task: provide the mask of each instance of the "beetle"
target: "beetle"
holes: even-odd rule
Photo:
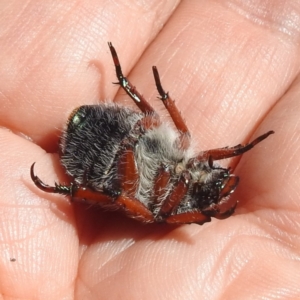
[[[190,133],[185,122],[170,95],[163,89],[157,67],[152,67],[155,82],[161,100],[172,119],[176,130],[163,122],[153,108],[123,74],[117,53],[110,41],[108,45],[114,62],[117,79],[120,85],[141,111],[135,111],[126,107],[110,103],[80,106],[71,113],[61,138],[60,147],[60,160],[67,173],[72,177],[72,183],[68,185],[57,184],[50,186],[44,183],[34,172],[34,163],[32,164],[30,172],[33,181],[37,187],[45,192],[66,195],[75,200],[84,200],[90,203],[96,203],[105,208],[123,210],[128,216],[143,222],[163,222],[173,224],[194,223],[201,224],[211,221],[211,217],[224,220],[233,214],[238,202],[231,200],[230,196],[238,185],[239,177],[231,173],[231,169],[219,166],[215,161],[238,156],[246,152],[275,132],[270,131],[262,135],[245,145],[239,145],[202,151],[195,154],[190,145]]]

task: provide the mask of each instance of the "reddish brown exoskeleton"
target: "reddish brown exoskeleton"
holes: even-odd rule
[[[214,161],[237,156],[249,150],[274,132],[270,131],[257,138],[249,144],[215,149],[199,152],[196,156],[190,146],[190,133],[174,102],[162,87],[157,69],[153,66],[153,72],[156,85],[160,98],[171,117],[177,130],[173,129],[161,121],[158,115],[151,106],[129,81],[123,75],[118,57],[114,47],[109,42],[109,47],[115,66],[117,78],[121,86],[136,104],[141,112],[137,112],[122,106],[111,104],[88,105],[79,107],[72,112],[61,140],[61,163],[65,168],[66,172],[73,178],[73,182],[69,185],[56,184],[52,187],[45,184],[34,174],[34,163],[31,167],[31,177],[37,187],[46,192],[67,195],[74,199],[84,199],[91,203],[96,203],[104,207],[114,209],[118,208],[124,211],[131,217],[144,222],[191,223],[203,224],[210,221],[212,217],[223,219],[233,214],[236,206],[236,201],[230,201],[230,195],[237,187],[239,179],[236,175],[230,174],[230,168],[223,168],[214,163]]]

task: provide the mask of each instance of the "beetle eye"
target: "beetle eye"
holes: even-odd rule
[[[82,123],[83,125],[83,123],[86,118],[86,114],[81,111],[77,111],[75,115],[74,113],[72,120],[71,118],[72,125],[76,126],[80,126]]]

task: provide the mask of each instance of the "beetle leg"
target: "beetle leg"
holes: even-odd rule
[[[190,211],[183,213],[172,215],[165,219],[166,224],[167,223],[174,224],[183,224],[196,223],[200,225],[201,225],[207,222],[210,222],[212,217],[219,219],[225,219],[231,216],[234,212],[237,205],[237,201],[234,206],[223,212],[219,212],[221,211],[217,210],[199,211]]]
[[[213,217],[219,219],[225,219],[229,217],[234,213],[238,203],[238,201],[235,201],[231,207],[226,210],[222,212],[221,213],[220,205],[217,207],[213,207],[205,211],[202,211],[202,213],[210,217]]]
[[[31,166],[30,171],[31,178],[37,187],[45,192],[50,193],[56,193],[65,195],[69,195],[71,194],[72,186],[66,186],[55,183],[55,186],[50,186],[44,183],[39,177],[34,174],[34,167],[35,163],[34,162]]]
[[[175,101],[170,97],[168,92],[165,92],[161,84],[160,77],[156,66],[152,66],[155,81],[158,92],[163,103],[165,107],[169,113],[176,127],[180,134],[178,141],[178,144],[181,149],[186,150],[190,145],[190,133],[184,120],[181,115],[180,111],[178,109],[175,104]]]
[[[220,219],[225,219],[231,216],[235,211],[236,207],[238,203],[237,201],[234,206],[233,206],[227,210],[223,212],[218,212],[212,216],[215,218]]]
[[[95,201],[104,204],[108,204],[113,201],[112,197],[103,193],[97,192],[86,187],[82,185],[79,185],[72,183],[68,186],[55,183],[55,186],[50,186],[44,183],[39,177],[34,174],[34,167],[35,163],[33,163],[30,170],[30,174],[33,181],[37,187],[45,192],[50,193],[56,193],[64,195],[69,196],[72,198],[76,198],[85,199],[92,201]]]
[[[120,185],[121,190],[126,193],[126,195],[131,197],[135,195],[136,190],[139,178],[139,176],[138,172],[136,168],[134,154],[132,148],[132,146],[128,144],[121,151],[121,153],[117,154],[118,158],[117,168],[118,168],[117,174],[118,174]]]
[[[190,211],[183,213],[178,214],[169,216],[165,221],[170,224],[183,224],[196,223],[200,225],[201,225],[207,222],[210,222],[211,220],[210,216],[204,214],[200,211],[196,211]]]
[[[156,219],[160,222],[167,218],[178,206],[187,192],[189,187],[190,177],[190,175],[188,171],[184,171],[186,172],[183,172],[178,182],[173,186],[173,190],[172,191],[164,201],[161,206],[158,213]]]
[[[163,89],[160,81],[159,74],[155,65],[153,68],[153,72],[157,88],[158,91],[161,97],[160,98],[164,104],[170,115],[177,129],[179,130],[180,134],[178,141],[179,147],[184,150],[188,148],[190,144],[190,134],[188,129],[182,117],[173,100],[169,96]],[[118,56],[116,50],[110,42],[108,43],[115,66],[116,74],[118,81],[121,86],[136,104],[143,113],[151,114],[151,118],[159,119],[158,115],[152,107],[123,74]]]
[[[166,224],[167,223],[174,224],[183,224],[196,223],[200,225],[201,225],[207,222],[210,222],[212,217],[219,219],[225,219],[231,216],[235,211],[238,202],[235,202],[234,205],[225,211],[220,213],[220,209],[213,207],[215,208],[205,211],[190,211],[182,213],[172,215],[165,219]]]
[[[188,163],[188,167],[191,167],[198,163],[198,162],[210,160],[212,161],[217,160],[219,160],[236,156],[238,156],[248,151],[254,147],[255,145],[259,143],[265,139],[270,135],[274,133],[274,131],[270,131],[260,136],[251,142],[245,145],[240,144],[232,147],[228,147],[213,149],[206,151],[202,152],[201,154],[196,157],[191,159]]]
[[[164,167],[162,166],[159,171],[154,183],[154,187],[153,204],[155,205],[160,204],[161,200],[161,197],[167,193],[167,188],[171,178],[171,175],[167,167]]]
[[[117,171],[120,183],[121,194],[115,199],[114,203],[118,204],[119,207],[120,205],[130,217],[146,222],[153,222],[154,218],[152,213],[145,205],[135,198],[135,195],[139,179],[139,175],[136,167],[134,153],[132,149],[132,145],[125,141],[121,151],[118,156],[119,157],[117,165],[119,170]]]
[[[98,204],[103,206],[108,205],[115,205],[116,207],[126,211],[130,216],[136,219],[146,222],[153,222],[154,220],[152,213],[141,203],[137,200],[133,198],[127,196],[126,193],[119,192],[115,192],[114,195],[116,197],[111,196],[112,193],[108,193],[96,191],[82,185],[72,184],[68,186],[57,184],[55,182],[55,186],[50,186],[42,182],[40,178],[34,174],[34,167],[35,163],[32,164],[30,173],[33,181],[37,187],[45,192],[50,193],[56,193],[66,195],[71,197],[71,199],[84,199],[92,203]]]
[[[136,89],[124,75],[123,75],[119,59],[116,51],[111,42],[109,42],[108,45],[114,62],[116,73],[117,78],[120,85],[135,103],[143,113],[149,113],[158,117],[156,113],[152,107],[146,100]]]
[[[116,200],[115,202],[118,206],[124,210],[129,217],[139,220],[143,222],[147,222],[151,223],[154,222],[154,218],[152,212],[144,205],[138,200],[136,198],[127,196],[126,193],[122,193]]]

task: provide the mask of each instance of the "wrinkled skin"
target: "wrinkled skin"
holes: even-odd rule
[[[300,62],[300,1],[241,1],[152,1],[152,5],[145,1],[91,1],[61,1],[59,5],[34,1],[4,1],[0,8],[0,149],[1,153],[0,258],[0,292],[3,299],[121,299],[199,299],[269,299],[273,297],[288,299],[300,298],[300,170],[299,124],[300,106],[300,91],[298,75]],[[29,167],[36,161],[36,173],[48,184],[55,181],[68,182],[56,153],[60,131],[71,111],[79,105],[97,103],[98,99],[111,99],[132,106],[128,97],[110,82],[116,81],[107,41],[111,41],[117,49],[124,71],[147,99],[165,116],[161,105],[158,101],[151,69],[152,64],[157,66],[164,86],[172,95],[185,118],[198,148],[202,150],[245,142],[269,130],[276,133],[239,159],[224,161],[223,165],[232,164],[241,181],[234,195],[240,201],[235,215],[225,220],[215,220],[202,226],[190,225],[174,227],[166,225],[142,225],[117,213],[106,213],[83,204],[72,204],[63,196],[44,193],[36,188],[29,177]]]

